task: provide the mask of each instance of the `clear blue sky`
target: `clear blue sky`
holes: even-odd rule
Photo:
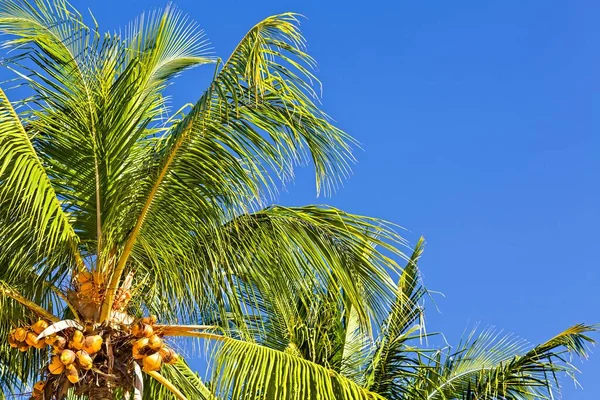
[[[326,202],[353,212],[381,217],[404,226],[413,244],[421,233],[428,241],[421,268],[428,288],[445,293],[436,299],[440,312],[429,307],[429,331],[443,330],[454,343],[467,325],[493,325],[537,343],[573,324],[600,322],[599,230],[600,224],[600,3],[593,1],[371,1],[367,2],[319,1],[204,2],[181,0],[174,2],[202,25],[219,56],[226,58],[243,34],[261,18],[283,11],[297,11],[309,17],[302,23],[311,54],[319,61],[318,75],[324,86],[324,109],[364,145],[354,175],[332,199],[316,199],[310,169],[299,172],[297,181],[280,199],[284,205]],[[80,0],[74,2],[81,10],[90,7],[105,30],[120,27],[142,11],[166,4],[162,1]],[[578,376],[585,389],[576,391],[568,381],[563,393],[567,399],[597,399],[600,394],[600,352],[597,348],[589,361],[579,365],[585,374]],[[171,90],[179,103],[198,99],[212,70],[207,69],[189,72]]]

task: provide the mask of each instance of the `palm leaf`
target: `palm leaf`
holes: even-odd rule
[[[345,213],[333,208],[308,206],[295,208],[271,207],[255,213],[241,216],[212,231],[204,227],[206,234],[195,238],[196,246],[184,257],[173,257],[171,261],[177,265],[174,269],[162,258],[145,260],[143,253],[134,252],[135,259],[139,261],[138,273],[149,278],[140,296],[152,311],[167,318],[184,318],[184,322],[197,323],[198,319],[210,324],[219,319],[228,319],[227,313],[248,314],[260,309],[263,299],[278,309],[277,313],[292,318],[297,312],[295,305],[298,299],[308,305],[317,292],[336,299],[341,288],[349,302],[354,306],[362,324],[368,331],[372,320],[380,320],[390,310],[386,306],[393,297],[393,283],[386,269],[397,269],[395,262],[384,254],[384,248],[399,253],[390,243],[402,243],[402,239],[381,221]],[[143,237],[141,243],[150,250],[156,243]],[[369,254],[364,251],[365,245],[373,249]],[[328,292],[333,285],[335,292]],[[377,244],[382,250],[376,251]]]
[[[183,394],[187,399],[210,400],[214,400],[215,398],[196,373],[183,361],[179,361],[176,365],[165,365],[161,370],[161,375]],[[172,392],[162,384],[154,379],[146,379],[144,385],[144,393],[143,398],[148,398],[160,400],[176,399]]]
[[[570,362],[570,357],[576,355],[582,357],[586,357],[586,344],[595,343],[586,333],[598,330],[592,326],[579,324],[567,329],[548,341],[527,351],[524,342],[510,335],[502,336],[490,330],[485,331],[474,340],[470,338],[444,361],[440,358],[431,366],[424,368],[413,386],[409,387],[408,392],[412,398],[433,399],[463,399],[487,399],[491,400],[499,398],[530,399],[543,399],[552,398],[560,389],[558,374],[571,374],[576,371]]]
[[[293,355],[250,343],[227,338],[217,352],[215,362],[212,383],[215,392],[219,397],[235,399],[244,398],[264,399],[269,398],[301,399],[314,398],[357,399],[382,399],[377,394],[367,391],[352,381],[333,371],[316,364]]]
[[[268,18],[255,26],[244,38],[218,73],[206,92],[187,115],[165,137],[155,155],[160,161],[147,183],[145,199],[137,212],[137,221],[133,224],[123,252],[116,267],[110,287],[116,287],[136,242],[152,242],[152,246],[138,245],[136,252],[146,252],[153,249],[150,259],[170,259],[166,255],[173,252],[172,243],[176,241],[185,255],[194,246],[189,226],[218,226],[264,200],[273,189],[273,175],[278,175],[285,180],[291,177],[291,166],[301,161],[309,153],[316,168],[318,187],[323,183],[329,189],[347,170],[347,162],[351,159],[347,135],[335,128],[317,107],[309,95],[311,75],[305,65],[313,62],[302,50],[303,40],[295,24],[297,20],[291,13]],[[109,292],[106,304],[111,304],[113,293]],[[109,315],[107,305],[103,315]],[[168,241],[159,241],[168,237]]]
[[[416,357],[420,355],[420,350],[410,347],[410,342],[422,328],[421,321],[415,322],[422,316],[423,310],[419,303],[426,290],[419,283],[418,260],[424,249],[424,240],[422,236],[417,243],[413,252],[399,279],[395,300],[374,354],[367,378],[367,388],[391,399],[402,398],[406,384],[411,378],[415,368],[418,364]]]
[[[49,179],[48,174],[36,152],[26,131],[13,107],[8,100],[4,92],[0,88],[0,183],[0,203],[3,207],[4,223],[1,230],[8,230],[3,236],[3,241],[18,249],[19,244],[28,243],[36,243],[36,253],[53,261],[62,248],[61,256],[65,256],[65,247],[70,248],[70,257],[80,256],[76,248],[78,239]]]

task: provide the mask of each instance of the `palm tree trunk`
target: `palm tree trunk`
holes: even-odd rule
[[[108,387],[92,387],[89,391],[88,399],[91,400],[114,400],[114,394],[112,388]]]

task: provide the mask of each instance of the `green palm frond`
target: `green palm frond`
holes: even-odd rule
[[[587,334],[596,331],[596,327],[580,324],[570,328],[544,343],[527,351],[525,342],[510,335],[502,336],[490,330],[484,331],[480,336],[473,340],[471,335],[459,349],[445,359],[438,355],[433,364],[421,370],[419,376],[407,390],[412,399],[492,399],[505,398],[529,400],[553,398],[560,390],[558,375],[564,373],[571,375],[575,370],[570,361],[572,356],[587,357],[586,345],[594,342]]]
[[[346,312],[345,319],[345,332],[340,369],[340,374],[364,386],[365,386],[365,375],[370,361],[373,355],[374,347],[373,338],[361,326],[360,321],[354,307],[350,307]]]
[[[394,289],[393,283],[386,269],[399,270],[395,262],[383,253],[384,248],[399,253],[390,243],[403,243],[401,238],[380,220],[349,214],[333,208],[313,206],[290,208],[276,206],[233,219],[217,229],[196,238],[197,246],[183,258],[173,258],[176,268],[163,264],[161,260],[143,260],[143,254],[134,253],[135,260],[140,260],[139,274],[149,276],[141,297],[156,314],[177,318],[204,319],[206,323],[211,323],[210,318],[217,319],[237,310],[243,314],[259,310],[264,299],[289,321],[293,321],[297,300],[307,305],[315,295],[328,293],[335,300],[341,288],[349,302],[354,306],[362,324],[368,330],[372,320],[379,320],[388,312]],[[198,315],[197,310],[209,310],[213,305],[216,309],[212,316]],[[143,237],[145,246],[151,248],[154,242],[147,243]],[[372,249],[368,254],[364,250],[366,245]],[[160,267],[152,265],[153,261],[161,263]],[[335,292],[328,292],[333,285]]]
[[[334,371],[291,354],[270,349],[256,344],[230,339],[226,339],[217,352],[215,362],[212,383],[215,392],[219,397],[235,399],[246,398],[261,399],[274,398],[297,399],[315,398],[340,399],[382,399],[378,395],[365,389]]]
[[[424,249],[424,238],[420,237],[411,256],[400,277],[392,309],[387,319],[369,370],[366,386],[389,399],[402,398],[407,383],[410,379],[418,362],[416,358],[420,355],[419,349],[414,349],[410,344],[411,340],[420,337],[423,308],[420,302],[422,297],[425,293],[425,288],[419,284],[418,260]]]
[[[161,370],[161,374],[169,381],[185,396],[189,399],[206,400],[217,400],[214,396],[202,381],[196,372],[192,371],[188,365],[184,361],[180,361],[174,365],[167,365]],[[143,398],[162,400],[166,400],[177,399],[166,387],[148,376],[144,381],[144,387]]]
[[[123,221],[129,214],[129,207],[137,206],[135,184],[147,174],[150,141],[139,141],[165,130],[164,115],[167,110],[162,93],[171,78],[184,69],[212,61],[206,54],[206,43],[200,30],[171,6],[163,12],[155,12],[133,23],[127,37],[99,33],[97,27],[92,29],[85,25],[82,16],[65,1],[37,1],[34,5],[18,0],[3,0],[0,4],[0,31],[18,38],[7,42],[8,46],[15,47],[19,55],[8,60],[9,64],[36,93],[38,107],[31,111],[26,121],[35,136],[34,145],[41,159],[51,167],[55,189],[76,220],[77,230],[84,243],[104,242],[109,249],[123,239],[129,228]],[[32,63],[40,68],[34,69],[27,66]],[[23,58],[32,62],[23,64]]]
[[[152,247],[137,246],[137,251],[144,252],[154,249],[151,259],[169,259],[164,255],[172,253],[172,244],[175,240],[185,254],[193,247],[190,224],[200,230],[205,226],[213,228],[263,202],[273,189],[273,175],[286,179],[291,178],[292,166],[310,157],[316,169],[318,187],[331,188],[338,179],[347,172],[350,156],[349,137],[330,123],[326,115],[318,108],[310,94],[311,75],[307,68],[313,61],[302,49],[303,41],[296,24],[297,18],[290,13],[268,18],[258,24],[245,36],[219,71],[209,88],[188,114],[167,135],[154,156],[160,161],[148,180],[144,202],[140,206],[137,218],[115,270],[112,286],[116,286],[137,240],[152,242]],[[161,242],[161,238],[170,240]]]
[[[33,147],[31,139],[9,100],[0,88],[0,183],[0,203],[2,207],[0,214],[1,227],[0,232],[5,247],[1,258],[11,254],[11,264],[28,260],[38,261],[44,258],[49,264],[75,258],[79,254],[76,248],[79,239],[74,231],[68,214],[64,212],[62,205],[52,185],[47,171]],[[26,254],[21,251],[27,245],[31,245]]]
[[[18,0],[1,0],[0,5],[0,32],[16,37],[4,44],[18,51],[17,55],[8,60],[10,66],[35,92],[36,96],[30,104],[38,104],[37,110],[32,110],[26,124],[34,133],[36,138],[34,145],[40,157],[50,164],[55,181],[55,189],[64,201],[70,203],[73,214],[77,219],[78,231],[85,236],[86,229],[90,229],[90,236],[96,234],[96,210],[100,197],[96,189],[100,186],[98,153],[95,138],[95,103],[91,100],[96,88],[92,79],[94,62],[89,49],[96,48],[98,40],[83,23],[82,16],[65,1],[61,0],[46,2],[36,0],[33,4]],[[91,228],[84,228],[81,217],[75,212],[76,204],[80,207],[87,206],[92,210]],[[45,137],[54,137],[51,147]],[[70,190],[62,190],[65,185]]]

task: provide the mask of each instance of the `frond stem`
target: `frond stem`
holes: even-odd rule
[[[0,283],[0,293],[4,296],[8,297],[18,302],[24,306],[37,314],[42,317],[52,322],[58,322],[60,319],[42,307],[35,303],[29,300],[24,297],[14,289],[5,286]]]
[[[187,399],[172,383],[159,373],[155,371],[143,371],[147,374],[156,380],[164,386],[170,391],[172,392],[177,399],[182,400],[187,400]]]

